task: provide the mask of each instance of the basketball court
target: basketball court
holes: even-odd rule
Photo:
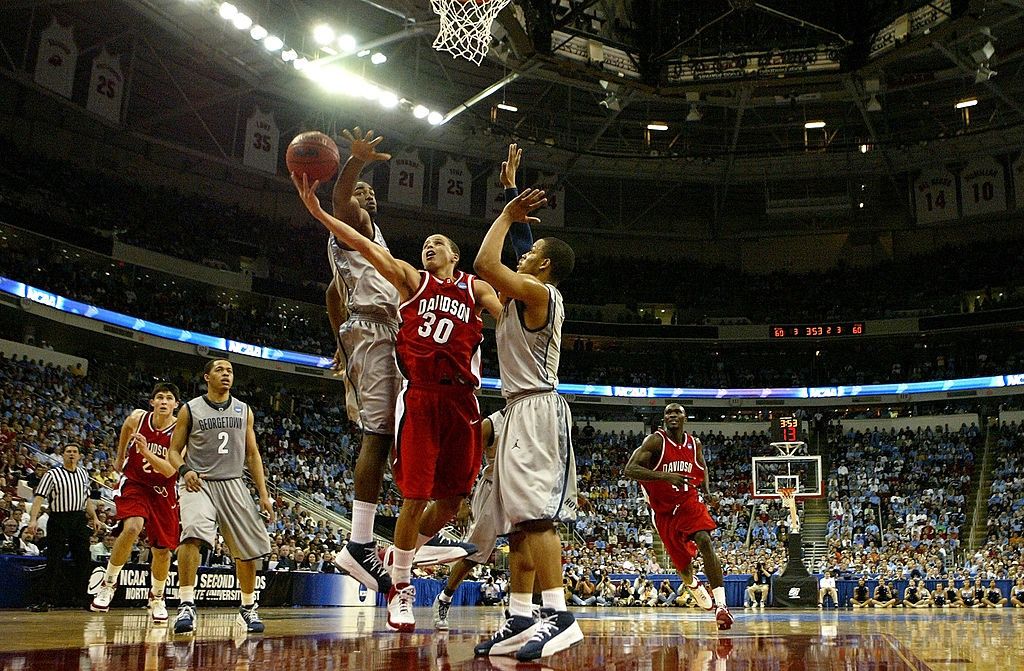
[[[777,610],[735,612],[736,621],[731,632],[717,632],[712,615],[690,609],[586,608],[574,609],[586,637],[582,644],[536,663],[518,663],[510,657],[473,658],[473,648],[500,624],[500,610],[482,607],[454,608],[449,615],[450,632],[434,632],[430,609],[417,609],[418,628],[411,635],[385,631],[384,609],[354,607],[333,609],[267,609],[261,612],[267,626],[264,636],[248,636],[236,626],[234,609],[201,609],[196,637],[175,637],[166,626],[152,626],[144,609],[113,611],[104,615],[69,611],[41,614],[10,612],[0,613],[0,628],[9,633],[0,642],[0,669],[198,669],[235,670],[320,669],[401,670],[570,669],[714,671],[728,669],[899,671],[1009,671],[1024,664],[1021,611],[999,610],[904,612]]]

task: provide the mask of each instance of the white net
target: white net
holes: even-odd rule
[[[486,54],[489,46],[491,26],[496,16],[512,0],[431,0],[432,11],[440,16],[440,30],[433,44],[434,50],[449,52],[455,58],[460,57],[479,65]]]

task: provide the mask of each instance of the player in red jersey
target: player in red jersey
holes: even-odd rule
[[[152,552],[151,569],[152,579],[149,606],[153,620],[161,623],[167,621],[167,612],[163,594],[173,550],[177,547],[180,534],[176,487],[177,474],[166,458],[176,420],[174,413],[179,403],[180,393],[175,384],[157,383],[149,396],[152,411],[134,410],[121,427],[115,467],[122,475],[114,500],[120,532],[114,544],[103,581],[90,607],[91,611],[106,612],[115,592],[118,574],[131,556],[131,550],[144,526]]]
[[[720,630],[730,629],[733,619],[726,605],[722,568],[712,545],[710,533],[718,527],[711,517],[700,491],[710,495],[706,466],[700,441],[685,431],[686,413],[680,404],[672,403],[665,407],[663,428],[647,436],[641,446],[634,452],[624,470],[625,475],[640,482],[652,511],[653,520],[668,554],[680,575],[700,606],[706,609],[716,606],[716,620]],[[695,580],[693,562],[699,551],[714,597],[714,605],[705,588]]]
[[[463,499],[469,494],[481,465],[480,430],[481,415],[474,393],[480,382],[479,366],[483,308],[496,317],[503,309],[492,286],[472,275],[455,270],[460,249],[447,237],[437,234],[427,237],[420,254],[424,272],[392,256],[388,250],[359,234],[354,228],[323,211],[316,195],[317,181],[310,185],[304,175],[301,182],[295,174],[291,175],[300,196],[310,213],[341,241],[364,256],[400,293],[400,323],[396,346],[399,367],[405,379],[396,407],[396,457],[393,463],[395,481],[404,499],[396,525],[391,570],[393,584],[388,596],[388,627],[400,631],[413,631],[415,624],[412,610],[416,590],[411,584],[411,568],[415,551],[456,514]]]

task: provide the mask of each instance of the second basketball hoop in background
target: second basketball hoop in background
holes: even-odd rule
[[[438,34],[432,46],[435,50],[451,53],[453,58],[463,58],[479,65],[488,51],[492,23],[497,15],[512,0],[431,0],[431,8],[440,18],[440,26]]]

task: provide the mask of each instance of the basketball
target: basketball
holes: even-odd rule
[[[318,131],[309,131],[297,135],[288,146],[286,153],[286,162],[289,172],[293,172],[300,176],[307,175],[311,181],[325,181],[331,179],[337,172],[339,165],[339,151],[335,142],[327,135]]]

